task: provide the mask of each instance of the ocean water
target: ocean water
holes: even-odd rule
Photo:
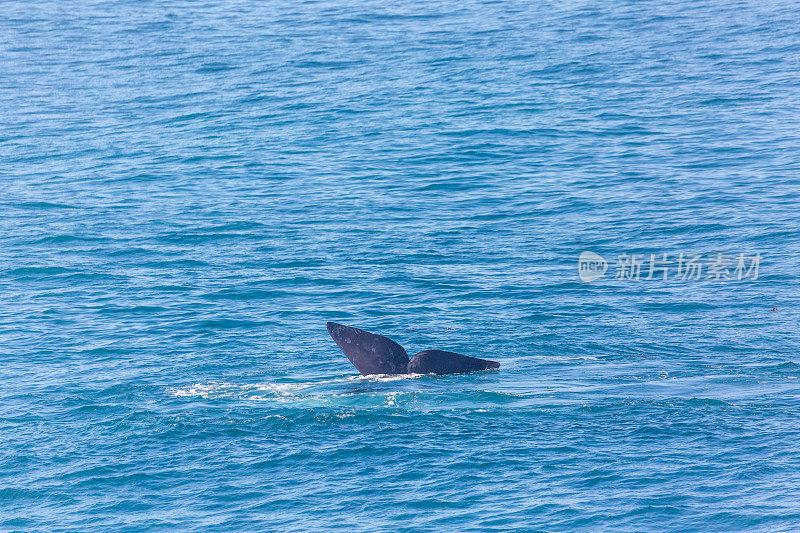
[[[800,258],[800,9],[795,2],[558,2],[486,1],[56,2],[3,2],[0,35],[0,525],[3,531],[746,531],[800,530],[800,288],[797,269]],[[500,370],[457,376],[360,377],[325,331],[329,319],[392,337],[410,351],[439,348],[499,361]],[[594,265],[601,279],[581,280],[577,258],[586,250],[602,256]]]

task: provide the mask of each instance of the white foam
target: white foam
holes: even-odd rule
[[[355,381],[370,381],[387,382],[410,379],[414,379],[429,375],[431,374],[412,374],[376,374],[364,376],[353,376],[347,379]]]
[[[368,376],[355,375],[298,382],[270,382],[239,385],[227,382],[217,382],[197,383],[180,387],[168,388],[166,392],[173,397],[197,397],[205,399],[238,399],[256,401],[270,401],[285,402],[295,400],[324,399],[352,395],[351,391],[337,391],[324,388],[330,385],[378,382],[391,382],[395,381],[420,378],[428,374],[380,374]],[[387,406],[396,406],[396,398],[390,394]]]
[[[211,382],[209,383],[198,383],[183,387],[168,389],[167,392],[173,396],[178,397],[186,397],[199,396],[205,398],[209,398],[212,394],[216,395],[235,386],[228,383],[221,383]]]

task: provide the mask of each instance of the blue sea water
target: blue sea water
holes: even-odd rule
[[[792,1],[538,2],[486,1],[57,2],[3,2],[0,29],[0,529],[10,531],[401,531],[795,531],[800,529],[800,295],[797,269],[800,258],[800,7]],[[327,335],[329,319],[387,335],[409,349],[439,348],[501,361],[500,370],[457,376],[361,377]],[[599,253],[609,263],[605,278],[585,283],[577,274],[582,251]],[[701,279],[679,279],[679,254],[702,256]],[[668,254],[668,279],[649,279],[650,254]],[[731,256],[730,279],[707,276],[718,253]],[[641,256],[641,277],[625,276],[624,254]],[[734,269],[739,253],[760,268],[739,280]]]

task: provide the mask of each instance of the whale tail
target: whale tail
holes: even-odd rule
[[[439,375],[461,373],[498,368],[500,363],[440,350],[424,350],[410,358],[402,346],[389,338],[332,322],[327,322],[327,328],[332,338],[359,372],[364,375],[377,374],[397,374],[414,373]]]

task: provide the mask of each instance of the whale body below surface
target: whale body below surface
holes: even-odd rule
[[[441,350],[424,350],[410,358],[402,346],[389,338],[364,331],[360,329],[328,321],[327,329],[333,339],[356,368],[362,375],[381,374],[435,374],[439,375],[463,373],[499,368],[500,362],[481,359]]]

